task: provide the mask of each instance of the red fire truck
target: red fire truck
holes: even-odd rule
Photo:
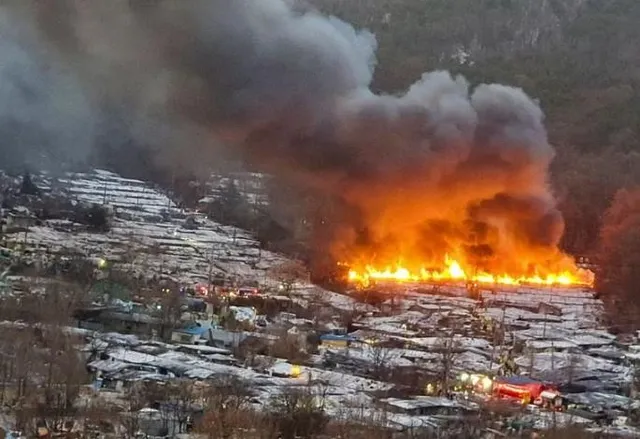
[[[563,405],[563,400],[561,395],[555,386],[523,376],[513,376],[509,377],[500,377],[495,379],[493,383],[492,390],[495,397],[504,398],[518,399],[524,404],[534,404],[544,408],[556,410],[561,410]]]

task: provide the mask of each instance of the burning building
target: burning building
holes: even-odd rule
[[[379,95],[369,89],[374,74],[376,41],[373,34],[312,10],[295,10],[284,0],[214,0],[127,2],[86,2],[79,0],[61,0],[54,3],[29,1],[0,7],[0,21],[13,24],[7,29],[7,44],[0,46],[5,60],[0,79],[11,90],[30,90],[29,94],[15,92],[13,108],[22,108],[31,131],[51,140],[48,153],[60,162],[80,154],[56,148],[61,126],[93,127],[92,135],[101,139],[116,139],[129,150],[140,150],[160,166],[204,170],[224,154],[240,158],[257,170],[274,175],[279,182],[298,189],[298,196],[286,201],[315,222],[313,241],[318,253],[348,264],[352,281],[461,279],[481,282],[563,284],[590,282],[558,248],[564,225],[548,183],[548,168],[555,152],[548,142],[540,106],[519,89],[497,84],[470,85],[464,78],[442,71],[426,73],[403,93]],[[49,78],[62,76],[84,107],[63,120],[65,113],[55,112],[56,118],[38,117],[44,109],[66,108],[67,96],[47,92],[57,84]],[[8,156],[16,151],[1,151]]]

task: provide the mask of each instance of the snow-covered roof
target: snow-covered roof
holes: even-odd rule
[[[566,340],[529,340],[526,342],[526,346],[533,349],[538,350],[554,349],[558,350],[567,349],[572,349],[577,347],[576,343]]]
[[[90,369],[93,369],[97,371],[108,373],[117,372],[125,369],[130,366],[130,363],[125,362],[111,359],[112,360],[98,360],[91,362],[87,365]]]
[[[231,351],[227,349],[220,348],[203,345],[199,345],[179,344],[178,346],[180,349],[184,349],[188,351],[191,351],[195,353],[212,354],[231,355]]]
[[[640,402],[621,395],[601,393],[602,392],[584,392],[586,393],[565,394],[565,398],[572,403],[588,405],[589,406],[599,407],[603,409],[623,409],[625,410],[631,407],[636,408],[640,407]]]
[[[297,375],[300,371],[300,366],[296,366],[291,364],[287,362],[277,362],[268,370],[275,375],[282,376],[290,376]]]
[[[229,309],[233,314],[235,319],[240,322],[254,322],[256,318],[257,314],[255,308],[251,307],[230,306]]]
[[[421,396],[411,399],[388,398],[380,400],[385,404],[409,411],[414,409],[431,408],[468,408],[454,400],[442,397]]]
[[[598,346],[602,346],[611,345],[614,341],[612,338],[600,336],[593,335],[588,333],[586,334],[579,334],[573,335],[567,340],[576,345],[586,347],[592,346],[593,347]]]

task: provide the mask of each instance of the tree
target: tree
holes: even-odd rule
[[[564,216],[566,225],[562,243],[564,249],[575,254],[587,256],[598,250],[598,240],[604,213],[611,203],[617,190],[623,187],[640,183],[637,172],[640,167],[640,154],[632,151],[628,152],[612,150],[601,153],[586,154],[567,148],[560,152],[553,165],[554,180],[559,200],[559,206]]]
[[[139,430],[141,420],[139,411],[148,406],[149,400],[145,387],[146,383],[140,382],[127,387],[125,391],[125,396],[124,400],[126,403],[125,412],[121,414],[119,418],[120,430],[124,437],[128,439],[136,437]]]
[[[22,177],[22,181],[21,186],[20,193],[26,195],[39,195],[40,191],[33,181],[29,172],[25,172]]]
[[[452,330],[449,336],[441,337],[435,347],[440,356],[440,376],[439,378],[440,390],[444,396],[449,393],[450,385],[450,377],[456,358],[459,354],[460,343],[454,339],[454,333]]]
[[[73,207],[73,215],[72,219],[76,222],[87,225],[89,230],[95,232],[104,233],[109,231],[111,226],[111,219],[109,210],[106,206],[95,203],[88,205],[84,203],[79,203]]]
[[[47,335],[46,348],[41,352],[40,359],[43,369],[41,373],[44,377],[43,385],[37,391],[43,396],[38,399],[37,410],[40,417],[48,419],[49,426],[59,431],[68,417],[76,414],[75,402],[79,395],[81,387],[89,382],[85,365],[80,355],[74,348],[74,342],[69,336],[61,332],[50,331]]]
[[[183,308],[183,299],[179,291],[178,285],[170,281],[161,281],[157,282],[152,282],[149,286],[149,291],[150,299],[154,300],[156,308],[155,314],[161,321],[160,335],[163,337],[170,337],[171,331],[176,328],[181,319]]]
[[[249,336],[241,342],[234,354],[239,359],[243,361],[246,366],[251,367],[255,367],[256,363],[256,358],[259,354],[268,352],[268,344],[264,339],[252,336]]]
[[[388,363],[391,358],[391,350],[384,345],[380,340],[374,340],[369,345],[369,347],[371,354],[372,374],[374,379],[382,380],[387,378],[387,374],[389,373],[389,365]]]
[[[328,422],[328,418],[324,410],[324,399],[323,395],[318,395],[312,386],[307,386],[303,387],[291,387],[282,389],[279,393],[270,400],[268,407],[268,411],[273,423],[280,435],[281,439],[288,439],[301,438],[305,439],[320,436],[323,432]]]
[[[252,425],[256,428],[260,428],[251,412],[250,401],[252,395],[248,384],[237,377],[229,375],[217,378],[212,381],[204,396],[205,404],[205,415],[197,429],[211,439],[230,439],[239,431],[248,428]]]
[[[617,192],[613,202],[605,214],[603,226],[601,233],[599,257],[599,272],[597,278],[597,289],[603,294],[603,298],[611,311],[618,316],[629,316],[636,315],[640,310],[640,297],[637,286],[640,282],[640,188],[624,189]],[[637,328],[638,323],[633,319],[629,319],[630,327],[623,329],[628,330]]]
[[[289,261],[273,267],[269,270],[269,276],[279,281],[282,286],[282,290],[286,293],[290,293],[292,290],[296,282],[302,280],[308,280],[309,273],[305,266],[299,262]]]
[[[194,380],[188,379],[181,379],[168,382],[161,391],[161,412],[165,420],[177,425],[177,433],[181,433],[185,432],[188,422],[192,414],[193,410],[198,394]]]
[[[76,289],[67,285],[63,289],[56,282],[45,289],[44,293],[38,294],[36,289],[23,296],[11,297],[4,297],[0,306],[2,318],[10,321],[22,317],[29,324],[16,324],[12,327],[4,328],[0,340],[0,363],[1,379],[0,386],[2,400],[10,406],[20,429],[28,429],[33,427],[35,421],[45,421],[52,430],[59,431],[69,418],[77,418],[80,414],[77,402],[82,387],[89,382],[84,361],[75,347],[80,341],[78,337],[69,332],[66,327],[79,301]]]
[[[302,339],[299,334],[291,334],[285,330],[281,330],[276,334],[279,338],[279,340],[269,346],[269,354],[273,357],[285,359],[292,363],[297,364],[303,363],[310,357],[306,350]]]
[[[360,407],[348,408],[342,407],[338,408],[338,412],[333,416],[333,420],[327,427],[327,434],[331,437],[335,437],[343,439],[387,439],[392,437],[393,430],[386,426],[390,425],[386,411],[378,410],[373,410],[369,405]]]
[[[51,264],[48,270],[49,274],[59,278],[64,281],[74,284],[84,289],[89,288],[93,283],[98,273],[95,261],[83,255],[70,251],[61,251]]]
[[[253,215],[251,207],[243,195],[239,190],[233,177],[230,177],[226,183],[221,189],[218,197],[210,206],[209,215],[212,219],[217,220],[224,224],[229,224],[247,229],[251,229],[253,224]]]

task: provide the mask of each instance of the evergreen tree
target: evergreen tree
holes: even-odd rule
[[[21,189],[20,190],[21,194],[28,195],[39,195],[40,193],[38,188],[32,180],[30,173],[25,171],[22,177]]]

